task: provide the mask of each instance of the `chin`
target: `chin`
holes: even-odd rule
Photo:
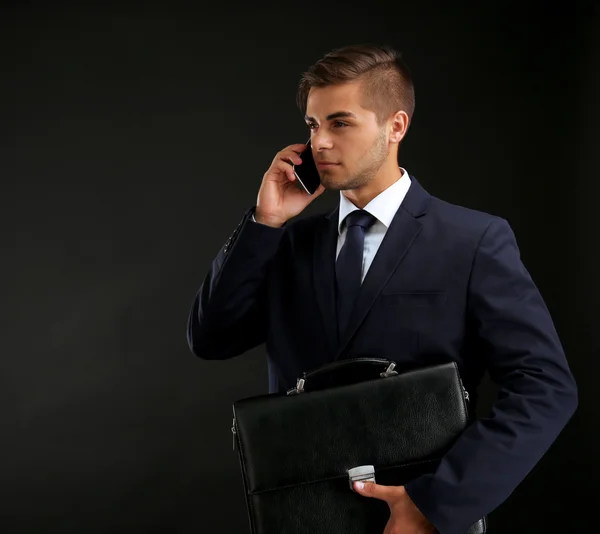
[[[333,191],[338,191],[346,189],[347,184],[338,180],[335,180],[330,177],[321,178],[321,183],[326,190]]]
[[[343,180],[335,180],[331,177],[325,177],[321,178],[321,182],[326,190],[335,191],[341,191],[358,189],[368,184],[370,180],[359,179],[353,178],[347,178]]]

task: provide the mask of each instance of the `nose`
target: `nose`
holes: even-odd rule
[[[319,152],[328,149],[332,149],[332,141],[330,137],[326,133],[321,130],[313,133],[311,140],[311,144],[315,151]]]

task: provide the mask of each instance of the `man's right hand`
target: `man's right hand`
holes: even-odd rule
[[[295,183],[297,179],[290,161],[297,165],[301,163],[301,154],[307,147],[303,144],[295,144],[287,147],[278,153],[264,176],[258,195],[255,216],[257,222],[274,227],[280,227],[288,220],[302,212],[310,203],[324,192],[325,188],[320,184],[314,194],[310,195]]]

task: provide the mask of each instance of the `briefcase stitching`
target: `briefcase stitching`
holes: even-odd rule
[[[251,491],[246,490],[249,496],[259,495],[271,492],[304,486],[312,484],[334,480],[348,478],[343,475],[337,475],[330,477],[320,479],[316,479],[311,481],[285,485],[263,490],[249,492]],[[397,468],[406,467],[411,467],[429,463],[437,462],[441,461],[441,457],[435,457],[430,459],[388,466],[386,467],[378,468],[379,471],[384,471]]]
[[[242,466],[242,470],[243,480],[245,488],[247,495],[253,495],[249,490],[249,486],[247,478],[247,473],[246,460],[244,452],[243,441],[238,430],[237,437],[238,445],[239,449],[239,453]],[[253,508],[251,499],[246,499],[247,505],[248,503],[250,522],[251,530],[252,534],[256,532],[255,519],[255,512]]]

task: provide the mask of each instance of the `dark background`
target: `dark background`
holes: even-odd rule
[[[426,2],[382,3],[370,1],[356,8],[294,2],[272,8],[172,3],[81,7],[74,3],[4,3],[0,10],[0,136],[2,290],[0,395],[2,402],[0,528],[3,533],[138,533],[247,532],[247,518],[237,455],[232,451],[231,404],[236,399],[267,391],[266,364],[262,347],[229,362],[204,362],[190,355],[184,336],[190,304],[213,258],[256,196],[263,174],[276,152],[288,144],[303,142],[308,134],[294,99],[300,73],[332,48],[366,41],[388,43],[402,50],[415,78],[417,102],[413,125],[400,150],[401,163],[436,197],[506,217],[517,235],[523,258],[551,310],[580,389],[580,408],[556,443],[511,497],[490,516],[491,533],[583,532],[594,524],[599,469],[594,456],[600,447],[596,397],[600,355],[596,333],[600,292],[598,247],[600,43],[598,2],[527,3],[485,2],[484,8],[450,7]],[[307,213],[333,208],[339,197],[330,192],[311,205]],[[493,399],[493,386],[483,384],[484,401]]]

